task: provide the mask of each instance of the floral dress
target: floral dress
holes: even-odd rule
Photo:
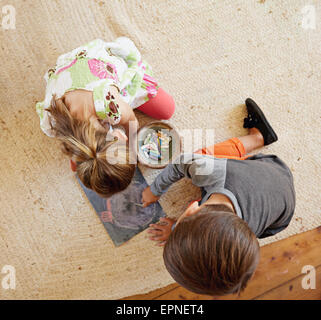
[[[93,40],[87,44],[77,48],[68,53],[62,55],[57,59],[56,66],[48,70],[44,77],[47,83],[45,99],[36,104],[36,111],[40,118],[40,125],[42,130],[49,136],[55,136],[51,131],[49,121],[50,117],[50,113],[44,109],[50,107],[51,100],[54,93],[59,99],[67,92],[78,89],[88,90],[93,92],[93,96],[94,104],[97,116],[108,121],[112,125],[118,124],[121,118],[121,113],[113,95],[112,96],[108,88],[112,85],[117,87],[124,101],[128,103],[133,109],[138,107],[143,104],[156,95],[159,87],[156,81],[152,76],[152,69],[146,61],[141,59],[141,55],[133,42],[129,39],[125,37],[121,37],[112,42],[106,42],[100,39]]]

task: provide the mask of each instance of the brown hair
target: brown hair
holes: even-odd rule
[[[58,101],[54,95],[51,102],[51,106],[46,110],[51,113],[50,122],[51,128],[56,136],[62,143],[62,151],[73,159],[77,164],[77,175],[85,186],[106,197],[110,196],[125,189],[130,183],[133,177],[135,170],[135,165],[129,162],[129,154],[127,145],[116,138],[111,141],[106,140],[107,131],[103,129],[96,129],[90,121],[76,119],[72,117],[67,107],[60,98]]]
[[[259,245],[255,235],[250,229],[246,222],[233,213],[221,211],[215,211],[211,205],[204,207],[197,213],[184,219],[178,224],[169,237],[165,245],[163,255],[165,265],[168,271],[177,283],[195,293],[216,296],[234,293],[239,293],[246,287],[247,283],[253,274],[257,266],[259,259]]]

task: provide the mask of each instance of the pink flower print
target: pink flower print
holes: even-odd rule
[[[56,74],[58,74],[63,71],[69,68],[74,64],[76,63],[77,59],[74,59],[70,64],[58,70]]]
[[[142,65],[142,69],[145,70],[146,70],[146,67],[143,65],[142,64],[142,60],[141,59],[138,63],[138,66],[141,67],[141,65]]]
[[[144,74],[143,80],[148,84],[149,84],[153,86],[157,86],[157,84],[156,80],[152,77],[146,74]]]
[[[147,90],[149,99],[150,98],[153,97],[157,94],[157,84],[156,80],[152,77],[146,74],[144,74],[143,81],[144,81],[146,85],[145,89]]]
[[[113,67],[109,64],[107,62],[107,64],[106,68],[109,73],[113,74]]]
[[[116,81],[117,82],[118,82],[118,78],[116,68],[113,64],[107,62],[106,64],[106,68],[108,72],[107,78],[110,78]]]
[[[89,60],[88,61],[89,68],[91,72],[91,73],[100,79],[104,79],[109,78],[114,80],[118,82],[118,79],[116,69],[114,65],[110,63],[106,63],[100,60],[95,59],[91,59]]]
[[[104,62],[96,59],[89,59],[88,62],[89,67],[92,74],[101,79],[105,79],[107,76],[107,72],[106,67]]]
[[[146,89],[148,93],[148,97],[150,98],[155,97],[157,93],[157,89],[154,87],[147,86]]]
[[[127,92],[125,88],[123,88],[120,92],[121,95],[125,97],[126,95],[127,97]]]

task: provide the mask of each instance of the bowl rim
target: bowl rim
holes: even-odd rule
[[[151,126],[156,126],[157,124],[162,125],[168,126],[170,130],[174,130],[176,133],[179,139],[179,155],[182,151],[182,139],[176,127],[173,125],[163,121],[157,120],[148,123],[138,129],[137,134],[137,156],[139,163],[147,167],[154,169],[162,169],[166,167],[170,162],[170,161],[164,164],[153,164],[149,163],[142,158],[139,151],[139,141],[138,137],[141,130],[147,128]]]

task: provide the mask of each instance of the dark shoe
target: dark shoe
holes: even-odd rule
[[[251,98],[247,98],[245,102],[247,108],[248,116],[248,117],[244,119],[244,123],[243,127],[246,128],[251,128],[255,127],[256,128],[260,131],[263,136],[264,140],[264,145],[268,145],[278,140],[277,134],[275,132],[267,120],[262,111],[258,106]]]

